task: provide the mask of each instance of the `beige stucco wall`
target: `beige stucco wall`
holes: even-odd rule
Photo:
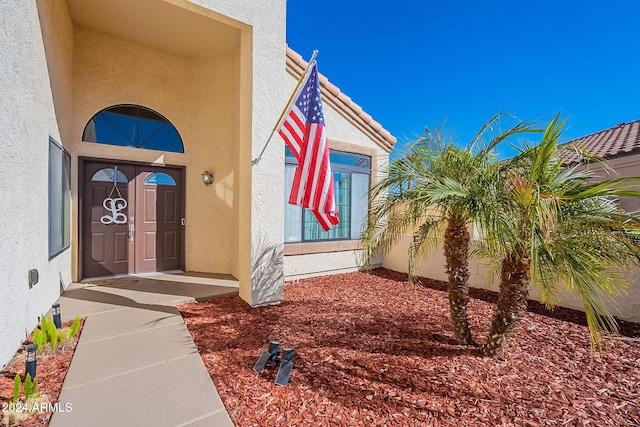
[[[609,160],[608,165],[614,170],[604,170],[601,165],[596,164],[588,166],[597,177],[601,179],[631,178],[640,176],[640,154],[633,155],[620,157]],[[640,199],[625,197],[619,199],[622,208],[629,212],[633,212],[640,213]],[[640,179],[637,183],[640,185]]]
[[[445,269],[446,262],[442,248],[440,246],[431,256],[416,263],[415,270],[415,275],[443,281],[447,281],[448,279]],[[408,268],[408,256],[409,246],[412,241],[412,235],[406,233],[389,253],[385,254],[383,258],[383,267],[402,272],[407,272]],[[498,283],[492,275],[491,269],[486,264],[476,261],[470,260],[470,275],[469,282],[471,286],[489,289],[496,291],[498,290]]]
[[[285,276],[286,280],[294,280],[311,277],[351,272],[360,270],[360,261],[357,250],[347,250],[347,251],[325,252],[301,255],[289,255],[285,256]]]
[[[634,270],[633,271],[623,272],[629,285],[625,294],[612,299],[608,305],[612,313],[621,319],[640,323],[640,271]],[[494,270],[490,268],[488,264],[475,260],[470,260],[470,272],[469,283],[471,287],[486,289],[496,292],[499,290],[499,278]],[[416,265],[415,275],[443,281],[448,280],[445,270],[446,263],[442,249],[438,249],[431,258],[426,259]],[[384,255],[383,267],[402,272],[407,272],[408,266],[407,262],[408,250],[411,239],[411,235],[405,235],[401,240],[389,253]],[[560,306],[571,308],[583,311],[583,304],[576,294],[563,289],[560,295]],[[536,288],[532,288],[529,297],[540,302],[540,291]]]
[[[37,4],[15,0],[0,2],[0,26],[4,34],[0,41],[0,86],[2,94],[0,106],[0,214],[0,343],[0,367],[5,365],[18,347],[36,325],[40,314],[46,313],[59,294],[61,285],[67,285],[71,279],[71,251],[67,250],[51,260],[48,259],[48,154],[49,135],[59,142],[64,138],[63,129],[58,126],[41,32]],[[28,289],[27,272],[31,268],[39,269],[40,281],[32,289]],[[68,35],[68,22],[63,17],[53,17],[62,38]]]

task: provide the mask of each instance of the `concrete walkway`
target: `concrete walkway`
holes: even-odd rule
[[[87,316],[83,330],[59,398],[60,408],[70,405],[71,411],[53,413],[50,427],[153,426],[233,426],[192,339],[175,305],[222,296],[238,294],[238,283],[230,277],[207,277],[186,273],[141,278],[130,278],[86,284],[72,284],[59,299],[63,320],[73,319],[76,315]]]

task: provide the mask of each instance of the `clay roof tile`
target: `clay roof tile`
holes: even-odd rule
[[[566,163],[576,163],[580,161],[580,157],[576,152],[567,149],[571,147],[579,147],[587,151],[591,154],[609,159],[635,153],[640,152],[640,119],[629,123],[621,123],[612,128],[608,129],[573,140],[559,146]]]

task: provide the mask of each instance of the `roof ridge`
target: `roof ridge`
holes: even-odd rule
[[[392,149],[397,140],[395,137],[370,115],[366,113],[363,109],[348,96],[344,93],[325,76],[319,72],[320,86],[324,101],[328,103],[349,121],[371,138],[383,149],[388,152]],[[301,55],[288,46],[286,47],[287,70],[295,77],[299,78],[307,67],[309,63],[303,59]]]

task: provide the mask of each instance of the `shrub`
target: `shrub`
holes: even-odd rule
[[[35,345],[36,344],[38,348],[38,351],[41,351],[43,346],[47,343],[47,337],[45,333],[38,328],[37,327],[34,331],[34,335],[33,340]]]
[[[23,386],[25,402],[35,395],[38,385],[38,380],[32,381],[31,377],[29,373],[27,373],[26,376]]]
[[[19,374],[17,374],[14,379],[13,399],[13,403],[16,404],[18,401],[20,392],[21,384],[21,378]]]
[[[58,335],[58,330],[52,320],[47,319],[46,317],[42,317],[41,323],[41,327],[43,331],[46,336],[47,342],[51,343],[53,349],[55,349],[58,343],[59,333]]]
[[[76,316],[74,320],[70,329],[70,332],[69,337],[74,338],[77,333],[79,329],[81,321],[80,317],[78,316]]]

